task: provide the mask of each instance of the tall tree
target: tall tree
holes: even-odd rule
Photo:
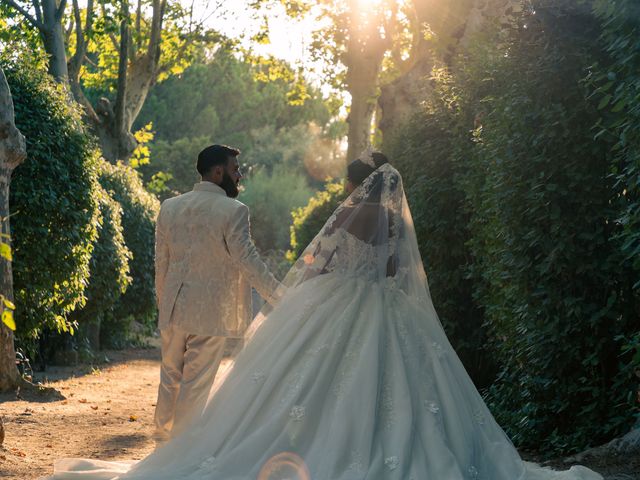
[[[384,55],[391,45],[391,41],[389,37],[390,29],[390,23],[395,20],[392,13],[388,15],[384,8],[367,9],[366,3],[359,0],[348,0],[346,47],[342,57],[347,70],[345,77],[345,86],[351,96],[351,101],[348,119],[348,140],[347,161],[353,160],[369,144],[372,131],[372,124],[378,93],[378,80]],[[389,4],[392,9],[397,7],[396,2],[384,2]]]
[[[66,82],[68,77],[66,50],[65,49],[65,36],[62,21],[68,0],[34,0],[30,6],[25,2],[20,2],[17,0],[0,0],[1,2],[11,6],[21,14],[31,25],[37,29],[42,40],[43,46],[49,58],[49,72],[58,82]]]
[[[0,68],[0,207],[1,231],[3,239],[10,238],[9,209],[9,191],[12,172],[26,158],[26,146],[25,139],[15,126],[14,119],[14,109],[10,91],[3,71]],[[0,391],[4,391],[14,388],[18,383],[20,378],[15,363],[16,357],[12,330],[0,321]],[[10,260],[0,257],[0,293],[9,301],[13,301],[13,278]]]
[[[323,59],[327,68],[325,78],[331,78],[334,87],[345,89],[351,96],[348,120],[349,126],[347,160],[351,160],[368,144],[379,127],[383,137],[390,131],[416,107],[415,99],[420,97],[425,86],[424,79],[429,77],[435,63],[447,63],[456,52],[460,44],[465,44],[488,21],[502,21],[514,11],[522,8],[523,0],[319,0],[259,0],[252,3],[259,8],[271,7],[276,4],[283,4],[289,14],[295,17],[309,14],[317,16],[323,26],[316,32],[311,47],[313,57]]]
[[[105,2],[100,2],[102,13],[102,23],[108,22],[112,15],[118,19],[119,39],[113,31],[106,31],[104,36],[95,35],[94,26],[96,12],[93,0],[89,0],[83,13],[77,0],[73,0],[73,18],[71,22],[74,26],[76,47],[70,59],[69,82],[75,98],[84,107],[86,116],[99,137],[103,156],[111,161],[129,159],[138,144],[130,129],[144,103],[151,88],[161,74],[160,65],[163,25],[167,8],[167,0],[152,0],[151,18],[148,24],[142,17],[142,0],[138,0],[135,19],[129,13],[129,0],[119,0],[111,12]],[[95,105],[88,99],[83,90],[82,73],[86,63],[89,44],[92,40],[99,42],[104,49],[112,48],[116,53],[116,89],[115,102],[102,96]],[[130,24],[134,19],[136,38],[131,39]]]
[[[288,13],[295,17],[310,15],[316,16],[321,26],[315,33],[311,46],[312,58],[326,65],[325,76],[335,88],[347,90],[351,98],[348,117],[348,142],[347,161],[352,160],[370,143],[375,132],[377,102],[381,86],[409,68],[414,60],[416,48],[423,43],[424,29],[416,13],[415,0],[323,0],[316,2],[309,0],[263,0],[252,3],[259,8],[270,7],[277,3],[284,4]]]
[[[152,0],[148,3],[141,0],[87,0],[86,8],[81,8],[79,0],[73,0],[65,15],[66,0],[0,0],[0,2],[10,6],[38,30],[49,59],[49,71],[58,81],[67,85],[76,101],[83,106],[86,119],[98,137],[104,157],[111,161],[128,160],[138,145],[131,128],[154,84],[168,75],[179,73],[186,65],[198,42],[218,38],[205,33],[204,19],[196,20],[194,5],[186,9],[178,1]],[[214,11],[222,6],[222,0],[217,0]],[[93,95],[87,93],[88,87]]]
[[[331,23],[316,32],[312,47],[316,56],[323,57],[327,64],[332,66],[333,70],[330,74],[335,86],[344,88],[349,94],[351,98],[348,117],[348,140],[347,161],[353,160],[364,148],[370,144],[375,130],[374,119],[383,71],[403,66],[405,60],[400,50],[412,47],[419,27],[412,22],[411,0],[381,0],[374,2],[367,2],[363,0],[325,0],[321,2],[319,17],[331,19]],[[343,70],[335,70],[335,64],[342,65]]]

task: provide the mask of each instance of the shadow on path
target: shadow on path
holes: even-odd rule
[[[113,435],[103,439],[100,443],[98,447],[101,459],[106,459],[121,458],[123,454],[131,450],[135,450],[148,443],[150,440],[147,435],[140,433]]]

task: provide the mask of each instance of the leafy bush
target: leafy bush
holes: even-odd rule
[[[493,412],[518,446],[544,451],[567,452],[604,442],[632,426],[636,391],[638,294],[631,288],[637,281],[637,204],[637,158],[635,102],[638,78],[633,51],[624,48],[635,41],[637,30],[628,22],[624,28],[605,23],[610,43],[606,55],[592,47],[601,27],[583,5],[557,4],[545,0],[533,2],[532,9],[501,30],[487,28],[453,62],[450,75],[438,73],[430,81],[424,109],[385,142],[385,149],[404,177],[436,305],[448,332],[466,364],[474,354],[473,334],[483,335],[475,312],[481,312],[488,338],[485,355],[497,360],[498,374],[486,397]],[[617,21],[633,17],[623,9]],[[614,96],[627,88],[627,100]],[[609,8],[606,15],[617,16],[618,9]],[[458,327],[472,325],[468,333]]]
[[[571,7],[548,7],[537,1],[536,14],[522,19],[527,28],[512,28],[504,46],[485,45],[484,55],[474,55],[477,70],[465,81],[490,83],[489,94],[468,103],[482,115],[482,127],[476,131],[477,148],[471,156],[465,186],[472,215],[470,246],[475,257],[476,297],[484,309],[492,340],[491,347],[502,366],[488,398],[491,409],[515,442],[524,447],[565,452],[604,442],[631,425],[632,412],[627,401],[631,383],[620,370],[621,338],[637,329],[637,305],[631,290],[632,278],[631,260],[622,256],[616,238],[620,232],[613,179],[609,176],[608,147],[593,140],[592,126],[598,118],[597,106],[588,101],[582,79],[588,66],[594,62],[593,40],[599,33],[593,17]]]
[[[640,95],[640,44],[636,41],[640,33],[640,6],[635,2],[627,0],[600,0],[595,3],[595,12],[603,24],[603,34],[600,38],[607,55],[592,71],[587,80],[597,102],[600,114],[595,131],[595,138],[609,145],[614,174],[618,180],[618,198],[623,214],[619,221],[625,227],[620,236],[623,250],[640,274],[640,104],[637,100]],[[634,285],[635,289],[640,290],[640,275]]]
[[[95,349],[99,349],[99,334],[102,321],[107,318],[113,321],[115,307],[122,294],[126,291],[131,279],[128,275],[131,253],[125,244],[122,225],[122,209],[118,203],[110,197],[104,189],[100,188],[99,195],[100,218],[98,232],[98,237],[95,243],[90,265],[90,277],[86,291],[87,303],[83,308],[73,314],[73,318],[78,320],[81,336],[89,339],[90,346]]]
[[[277,250],[284,252],[289,244],[289,229],[292,211],[306,204],[313,193],[307,184],[305,177],[297,173],[289,171],[285,166],[278,167],[270,174],[263,170],[257,172],[244,181],[244,190],[238,198],[250,207],[252,235],[258,248],[263,252]]]
[[[594,6],[594,10],[603,27],[603,33],[600,39],[606,55],[587,78],[587,83],[592,90],[600,112],[600,117],[595,127],[595,138],[609,146],[613,174],[617,180],[616,199],[621,211],[620,222],[622,229],[618,237],[625,260],[632,262],[636,272],[633,282],[634,294],[640,297],[640,105],[637,100],[640,95],[640,44],[637,40],[640,33],[640,5],[630,0],[597,0]],[[622,388],[629,384],[625,379],[632,378],[640,372],[640,333],[636,333],[623,347],[622,360],[628,375],[622,378]],[[635,406],[636,414],[640,413],[634,398],[636,393],[630,390],[627,403]]]
[[[114,165],[104,161],[101,163],[100,180],[101,185],[122,208],[122,224],[125,243],[132,255],[129,265],[130,269],[131,283],[126,292],[119,299],[113,313],[106,318],[101,329],[101,342],[106,345],[121,347],[129,332],[129,327],[132,319],[148,326],[152,325],[156,317],[154,259],[155,222],[159,211],[159,203],[156,197],[145,190],[139,175],[135,170],[122,164]]]
[[[328,182],[324,189],[311,198],[306,206],[299,208],[292,212],[293,223],[290,229],[290,250],[286,253],[286,258],[293,263],[311,241],[315,237],[331,215],[338,206],[346,197],[346,193],[342,184],[334,182]]]
[[[11,201],[14,257],[13,268],[16,304],[17,342],[33,356],[37,338],[44,328],[68,330],[68,314],[84,303],[85,286],[89,278],[91,251],[96,238],[98,219],[97,188],[97,156],[80,120],[80,112],[68,102],[67,94],[43,72],[17,60],[0,59],[12,91],[16,114],[16,125],[26,137],[28,157],[14,172],[11,185]]]
[[[468,227],[469,217],[460,178],[465,173],[467,160],[473,145],[469,134],[474,122],[460,105],[460,99],[453,79],[444,68],[436,71],[432,82],[434,89],[424,105],[410,120],[396,128],[392,136],[385,138],[383,151],[389,156],[391,162],[402,174],[409,204],[412,210],[419,246],[428,276],[431,294],[440,318],[451,342],[473,380],[479,388],[488,386],[495,378],[495,365],[491,353],[486,350],[486,333],[483,327],[483,312],[473,297],[473,283],[468,274],[473,261],[469,246],[470,233]]]

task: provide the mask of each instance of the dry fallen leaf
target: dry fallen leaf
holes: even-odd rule
[[[17,449],[13,448],[15,449],[11,449],[12,453],[13,453],[17,456],[22,457],[26,457],[26,453]]]
[[[83,398],[83,399],[78,400],[80,404],[81,403],[87,403],[87,400]]]
[[[99,407],[96,405],[92,405],[90,408],[94,410],[98,410]]]
[[[134,422],[137,421],[137,417],[133,415],[130,415],[129,420],[130,422]]]

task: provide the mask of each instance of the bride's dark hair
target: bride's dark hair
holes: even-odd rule
[[[371,155],[375,164],[375,168],[359,159],[352,161],[347,168],[347,178],[354,186],[358,186],[372,173],[379,167],[390,162],[388,159],[382,152],[373,151]]]

